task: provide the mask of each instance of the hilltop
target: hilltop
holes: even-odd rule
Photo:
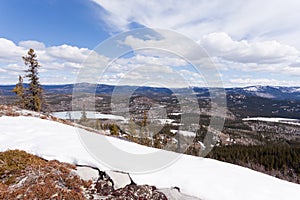
[[[288,199],[296,199],[300,194],[300,185],[281,180],[246,168],[235,165],[222,162],[216,160],[185,155],[178,155],[178,159],[172,164],[161,169],[162,170],[147,173],[139,174],[132,172],[128,175],[133,182],[139,185],[149,184],[159,188],[158,191],[163,191],[167,194],[164,188],[169,188],[168,192],[173,187],[179,188],[182,193],[193,196],[203,200],[208,199],[216,200],[223,199],[233,200],[238,199],[261,199],[265,200]],[[61,162],[66,162],[75,165],[88,166],[109,174],[109,171],[115,170],[96,161],[87,151],[83,146],[76,132],[76,127],[61,123],[47,118],[43,119],[35,116],[2,116],[0,119],[0,127],[2,131],[0,151],[5,151],[9,149],[19,149],[38,156],[47,160],[57,160]],[[111,137],[93,133],[100,140],[107,140],[116,145],[122,149],[128,149],[136,152],[143,153],[152,152],[157,150],[130,142]],[[171,156],[178,154],[172,152],[168,152],[161,150],[162,156],[168,155]],[[84,133],[91,134],[88,130],[83,130]],[[157,162],[153,159],[152,162]],[[138,164],[143,165],[143,163]]]

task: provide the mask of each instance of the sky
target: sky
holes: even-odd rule
[[[212,86],[213,83],[206,79],[211,75],[201,65],[200,72],[195,69],[194,63],[205,55],[195,54],[195,48],[201,47],[211,62],[207,65],[213,69],[224,87],[238,87],[254,85],[293,86],[300,86],[300,1],[294,0],[267,0],[263,1],[255,0],[244,1],[234,0],[212,0],[208,1],[190,0],[182,1],[178,0],[152,1],[130,0],[126,1],[118,0],[29,0],[25,2],[21,0],[0,0],[0,84],[15,84],[18,80],[18,75],[24,75],[25,66],[22,59],[30,48],[34,48],[41,66],[39,72],[41,84],[59,84],[72,83],[84,80],[82,74],[92,76],[97,83],[114,84],[136,84],[172,87],[195,86]],[[152,28],[144,31],[140,28]]]

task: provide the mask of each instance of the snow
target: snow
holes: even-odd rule
[[[200,144],[202,150],[204,150],[206,148],[204,144],[205,143],[203,143],[200,141],[197,142]]]
[[[179,131],[177,130],[175,130],[171,129],[170,132],[174,134],[175,134]]]
[[[300,92],[300,88],[294,88],[291,92],[295,93],[296,92]]]
[[[77,166],[76,170],[73,170],[80,178],[86,181],[93,180],[97,180],[99,177],[99,173],[97,169],[94,169],[90,167],[82,166]]]
[[[91,111],[86,111],[87,117],[87,118],[92,119],[103,119],[120,120],[125,120],[125,118],[121,116],[109,114],[103,114],[99,112]],[[53,112],[51,115],[58,118],[63,119],[80,119],[82,115],[82,111],[68,111],[64,112]]]
[[[187,131],[181,130],[180,129],[179,134],[187,137],[195,137],[196,135],[196,133],[194,132]]]
[[[18,117],[10,117],[2,116],[0,119],[1,136],[0,141],[1,144],[0,149],[2,151],[9,149],[21,149],[49,160],[54,159],[64,162],[72,163],[80,165],[88,165],[95,166],[97,163],[82,145],[80,139],[77,134],[75,127],[69,126],[56,122],[41,119],[33,117],[26,117],[22,116]]]
[[[119,172],[109,170],[105,172],[107,173],[106,174],[110,177],[114,184],[114,188],[115,190],[125,187],[127,185],[131,184],[131,180],[129,174],[125,173]]]
[[[181,115],[183,113],[177,112],[179,113],[170,113],[170,115],[177,116]]]
[[[261,117],[253,117],[249,118],[244,118],[243,121],[258,121],[271,122],[282,123],[294,125],[300,125],[300,120],[298,119],[283,118]]]
[[[176,120],[170,119],[158,119],[155,121],[158,121],[162,124],[170,124]]]
[[[267,98],[273,98],[275,97],[271,94],[267,93],[265,93],[263,87],[261,86],[249,86],[251,87],[246,87],[242,90],[250,92],[260,97]]]
[[[181,130],[177,131],[179,130],[175,130],[171,129],[170,132],[174,134],[180,133],[179,134],[184,136],[187,137],[195,137],[196,135],[196,133],[194,132],[187,131]]]
[[[249,87],[244,88],[244,90],[252,92],[256,92],[260,90],[255,86],[251,86]]]
[[[170,188],[176,186],[180,188],[181,192],[197,197],[204,200],[241,200],[266,200],[299,199],[300,193],[300,185],[281,180],[249,169],[234,165],[210,159],[195,157],[187,155],[182,155],[173,163],[160,170],[149,173],[132,173],[130,175],[134,182],[138,184],[145,184],[154,185],[159,188]],[[97,161],[90,155],[82,144],[74,127],[55,122],[32,117],[10,117],[4,116],[0,118],[1,140],[0,151],[4,151],[8,149],[21,149],[47,159],[57,159],[57,160],[71,163],[96,167],[103,171],[112,170]],[[154,149],[111,137],[95,134],[95,137],[99,140],[107,139],[113,144],[120,148],[129,149],[133,152],[149,153],[154,151]],[[167,155],[173,156],[177,153],[162,151],[165,157]],[[142,166],[149,163],[135,163]],[[94,134],[87,131],[81,130],[87,134]]]
[[[176,189],[174,188],[163,188],[165,189],[161,189],[157,190],[165,194],[167,198],[167,199],[174,200],[199,200],[199,198],[194,197],[183,194]]]
[[[274,96],[272,94],[259,92],[255,92],[255,96],[256,95],[263,98],[274,98]]]

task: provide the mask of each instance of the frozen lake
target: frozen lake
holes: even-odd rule
[[[298,119],[282,118],[278,118],[262,117],[253,117],[249,118],[244,118],[243,121],[260,121],[271,122],[282,123],[294,125],[299,125],[300,127],[300,120]]]
[[[125,119],[124,117],[110,114],[103,114],[99,112],[91,111],[86,111],[87,117],[89,119],[104,119],[117,120],[124,121]],[[66,111],[62,112],[53,112],[51,115],[58,118],[63,119],[80,119],[82,115],[82,111]]]

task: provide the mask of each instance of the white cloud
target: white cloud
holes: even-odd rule
[[[130,0],[126,1],[116,0],[92,0],[107,11],[102,13],[102,21],[106,22],[113,32],[130,30],[133,22],[149,27],[175,30],[189,37],[203,45],[208,51],[216,65],[222,72],[226,72],[226,80],[230,85],[253,84],[286,84],[297,83],[293,80],[287,81],[293,76],[300,76],[299,58],[300,40],[298,40],[300,32],[300,14],[299,10],[300,1],[294,0],[268,0],[264,1],[254,0],[249,1],[229,0],[225,1],[215,0],[208,1],[190,0],[185,1],[177,0],[160,0],[146,1]],[[163,52],[163,50],[173,49],[177,52],[181,52],[181,56],[189,55],[189,57],[198,58],[198,54],[194,55],[194,50],[180,40],[162,32],[158,33],[162,35],[162,39],[152,38],[138,38],[134,36],[128,36],[122,43],[133,48],[143,46],[149,47],[158,45],[162,51],[142,51],[137,55],[130,58],[119,58],[109,69],[104,81],[110,83],[126,76],[127,71],[137,68],[141,68],[128,74],[126,78],[135,80],[148,70],[153,70],[153,74],[160,71],[160,75],[171,76],[178,72],[175,68],[179,69],[186,62],[176,56]],[[81,63],[92,51],[88,49],[67,45],[47,47],[42,43],[34,41],[22,41],[17,45],[3,37],[0,41],[0,64],[5,62],[5,66],[0,67],[0,71],[9,71],[8,67],[12,67],[12,73],[19,72],[18,66],[24,66],[20,57],[25,55],[29,47],[35,48],[39,59],[45,72],[41,73],[47,82],[59,82],[70,81],[78,71]],[[107,62],[108,58],[94,53],[87,61],[86,66],[91,66],[90,71],[94,68],[103,68],[103,63]],[[201,83],[201,75],[187,70],[181,70],[180,73],[191,81]],[[281,78],[254,78],[260,72],[283,75]],[[251,78],[232,78],[238,72],[242,74],[249,74]],[[157,57],[158,53],[162,57]],[[58,76],[53,74],[63,74]],[[228,77],[231,72],[232,76]]]
[[[54,46],[47,48],[47,55],[52,56],[50,57],[55,58],[65,60],[76,63],[80,63],[84,61],[91,52],[91,50],[89,50],[86,48],[79,48],[75,46],[72,46],[64,44],[65,45],[55,46]]]
[[[129,58],[120,58],[116,60],[114,64],[120,67],[118,69],[117,67],[118,71],[120,68],[121,67],[129,66],[132,64],[133,66],[142,65],[150,65],[163,66],[161,67],[167,66],[174,67],[183,66],[188,64],[184,59],[177,57],[172,57],[156,56],[146,55],[138,53],[138,54],[135,55]],[[160,55],[158,51],[156,55]]]
[[[198,41],[203,35],[214,32],[225,32],[232,36],[236,39],[249,38],[250,40],[268,37],[272,36],[274,40],[282,35],[299,31],[300,15],[299,11],[300,3],[298,0],[268,0],[264,1],[256,0],[247,1],[231,0],[222,1],[218,0],[203,1],[195,0],[188,0],[184,1],[178,0],[167,0],[163,1],[159,0],[146,1],[132,0],[127,1],[115,0],[105,1],[107,0],[91,0],[108,11],[102,16],[109,26],[116,30],[122,31],[130,29],[130,23],[135,22],[148,27],[157,28],[165,28],[178,31]]]
[[[220,57],[227,60],[244,63],[282,63],[286,61],[295,61],[300,56],[300,52],[295,48],[287,45],[281,44],[279,42],[275,41],[253,42],[249,42],[245,40],[238,41],[234,41],[227,33],[222,32],[220,33],[212,33],[204,36],[200,42],[204,47],[211,55]]]
[[[161,84],[161,86],[173,87],[177,86],[178,87],[185,85],[181,81],[184,81],[183,77],[179,77],[178,71],[176,69],[181,66],[187,63],[179,58],[169,58],[171,57],[164,58],[160,58],[149,55],[138,54],[131,57],[124,58],[120,58],[111,63],[105,71],[102,79],[105,83],[114,84],[139,85],[149,84],[153,86],[153,84],[157,85]]]
[[[150,28],[155,28],[170,29],[186,35],[201,44],[208,52],[221,70],[230,70],[234,76],[235,71],[251,73],[263,72],[267,72],[275,74],[282,74],[281,80],[287,80],[292,76],[299,76],[300,72],[299,64],[300,62],[300,40],[298,39],[300,35],[300,14],[299,9],[300,5],[300,1],[294,0],[267,0],[262,2],[258,0],[244,1],[233,0],[223,1],[215,0],[207,1],[189,0],[185,1],[175,0],[168,0],[164,1],[156,0],[146,2],[135,0],[126,1],[114,0],[110,1],[100,0],[92,0],[107,11],[102,17],[105,22],[115,31],[119,31],[130,30],[130,26],[134,22]],[[132,47],[144,45],[149,46],[153,43],[160,44],[163,48],[167,48],[167,42],[162,40],[143,40],[132,36],[128,36],[124,43]],[[174,47],[185,55],[193,53],[183,45],[173,37]]]
[[[44,44],[44,43],[36,41],[30,40],[26,40],[28,41],[20,41],[18,44],[18,46],[23,47],[26,49],[33,48],[31,49],[38,50],[44,50],[46,48]]]
[[[103,16],[107,23],[108,24],[112,24],[114,29],[125,30],[129,30],[130,23],[135,22],[148,27],[173,29],[178,30],[182,30],[186,29],[188,33],[191,27],[195,26],[199,29],[199,25],[204,26],[212,21],[220,20],[225,13],[232,12],[240,4],[239,1],[232,1],[221,2],[216,0],[208,1],[189,0],[189,1],[172,0],[158,1],[160,0],[146,1],[141,1],[135,0],[125,1],[111,0],[113,1],[97,0],[92,0],[101,6],[109,12]]]
[[[218,58],[219,59],[215,58],[213,60],[217,63],[217,67],[223,71],[228,73],[229,71],[233,74],[231,75],[234,76],[236,71],[237,72],[242,72],[245,74],[257,74],[262,72],[266,74],[281,75],[282,79],[289,79],[292,77],[296,76],[300,76],[300,67],[296,65],[295,66],[293,62],[281,63],[261,63],[263,64],[257,63],[241,63],[232,61],[228,61]]]
[[[221,70],[235,70],[247,72],[265,72],[276,73],[288,76],[300,76],[299,60],[300,53],[296,48],[273,41],[255,42],[250,42],[245,40],[239,41],[235,41],[225,33],[212,33],[202,37],[200,43],[208,52],[211,57],[211,59],[217,68]],[[160,47],[156,53],[158,56],[160,52],[159,50],[167,50],[172,49],[176,52],[180,52],[182,57],[191,57],[195,59],[205,57],[205,54],[202,55],[196,54],[194,48],[187,44],[186,41],[175,37],[171,34],[162,31],[158,32],[163,36],[159,39],[155,38],[151,39],[143,39],[132,36],[126,37],[124,44],[128,45],[134,49],[141,47]],[[169,61],[165,58],[163,59],[156,59],[162,64],[168,64],[161,61],[163,60]],[[155,51],[153,50],[145,55],[155,55]],[[177,61],[179,67],[185,64],[182,62]],[[156,62],[153,59],[149,62]],[[162,53],[162,57],[167,56]],[[177,58],[173,55],[172,59]],[[134,63],[137,63],[137,58]],[[151,57],[147,57],[148,60]],[[209,66],[213,66],[210,63]]]
[[[49,83],[48,80],[52,83],[62,83],[66,81],[73,80],[76,78],[74,77],[78,72],[82,65],[81,65],[85,60],[93,51],[86,48],[79,48],[75,46],[66,45],[54,46],[46,47],[43,43],[36,41],[20,41],[17,46],[13,41],[4,38],[0,38],[0,73],[5,74],[6,78],[2,80],[0,84],[14,84],[17,80],[17,76],[23,74],[26,67],[23,62],[22,58],[27,52],[29,48],[33,48],[37,54],[37,58],[41,66],[39,71],[41,76],[41,84]],[[89,60],[89,66],[93,65],[97,65],[101,60],[106,59],[105,57],[97,54],[98,55],[92,55]]]
[[[22,55],[24,51],[24,48],[20,47],[16,45],[11,41],[7,39],[3,38],[0,38],[0,62],[6,62],[10,63],[13,62],[17,62],[21,60],[20,54],[21,55]]]

